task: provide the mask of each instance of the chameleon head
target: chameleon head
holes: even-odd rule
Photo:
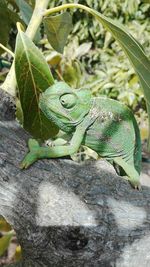
[[[42,111],[46,116],[48,118],[53,121],[58,125],[61,130],[68,131],[73,129],[71,128],[79,124],[83,119],[85,115],[89,112],[91,104],[91,95],[90,90],[86,89],[73,89],[70,87],[64,82],[57,82],[40,95],[39,104],[39,106]]]

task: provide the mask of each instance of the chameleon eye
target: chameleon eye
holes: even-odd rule
[[[60,101],[63,107],[67,108],[68,109],[73,108],[71,107],[75,106],[77,99],[75,95],[73,94],[64,94],[66,95],[62,95],[60,98]]]

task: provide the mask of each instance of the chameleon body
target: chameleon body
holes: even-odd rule
[[[72,136],[70,144],[61,146],[47,147],[40,147],[37,141],[33,139],[29,139],[29,147],[30,151],[24,159],[21,165],[22,168],[26,168],[38,159],[45,158],[55,158],[73,154],[78,150],[81,144],[85,145],[97,152],[100,156],[105,158],[115,165],[120,175],[126,176],[135,189],[140,186],[139,179],[141,160],[141,145],[139,129],[133,114],[129,108],[117,101],[107,98],[99,97],[95,98],[91,96],[90,90],[86,89],[78,89],[74,90],[65,83],[63,82],[58,82],[50,87],[43,93],[40,95],[39,106],[43,113],[51,120],[62,130]]]

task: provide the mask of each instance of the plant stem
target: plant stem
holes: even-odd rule
[[[44,16],[47,16],[53,13],[55,13],[61,11],[65,9],[72,8],[77,8],[82,9],[89,12],[89,13],[93,13],[91,12],[92,10],[88,7],[80,4],[72,3],[73,4],[69,3],[71,4],[66,4],[53,8],[49,9],[45,11]]]
[[[14,53],[10,50],[0,43],[0,47],[5,51],[11,55],[13,57],[14,57]]]
[[[42,21],[43,16],[45,13],[45,9],[47,8],[49,1],[50,0],[36,0],[35,7],[30,21],[26,30],[26,33],[28,37],[32,40],[33,40],[37,31],[37,30],[40,25]],[[2,89],[6,91],[10,94],[14,96],[16,95],[16,81],[15,74],[14,61],[9,72],[6,78],[4,83],[1,86]]]
[[[26,30],[26,35],[32,40],[33,40],[37,31],[37,30],[39,27],[42,21],[42,19],[49,2],[49,0],[36,0],[34,11],[30,21]]]

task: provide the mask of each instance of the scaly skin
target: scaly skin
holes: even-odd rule
[[[27,168],[38,159],[45,158],[55,158],[73,154],[78,150],[81,144],[83,144],[97,152],[100,156],[105,158],[117,166],[119,166],[119,174],[125,176],[125,174],[134,188],[140,188],[139,178],[141,159],[141,145],[139,129],[135,119],[131,111],[124,105],[114,100],[100,97],[96,98],[92,98],[89,89],[84,89],[72,90],[68,85],[62,82],[58,82],[49,88],[41,95],[39,103],[40,108],[46,116],[57,124],[60,129],[72,136],[72,138],[69,145],[49,147],[40,147],[37,141],[33,139],[29,139],[29,149],[30,151],[24,159],[21,165],[22,168]]]

